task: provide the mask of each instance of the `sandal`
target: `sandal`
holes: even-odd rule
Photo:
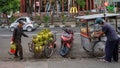
[[[100,59],[101,62],[110,62],[104,59]]]

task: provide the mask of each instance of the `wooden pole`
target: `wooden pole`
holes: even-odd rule
[[[62,13],[64,10],[64,0],[62,0]]]
[[[23,0],[20,0],[20,12],[21,14],[23,10],[22,6]]]
[[[36,0],[34,0],[34,10],[36,16]]]
[[[86,0],[86,10],[88,10],[88,0]]]
[[[94,7],[95,5],[94,6],[94,1],[92,0],[92,9],[96,8]]]
[[[73,0],[73,6],[75,6],[75,0]]]
[[[43,1],[45,1],[44,4],[44,9],[46,6],[46,0]],[[45,12],[45,9],[44,10]]]
[[[91,11],[92,7],[92,3],[91,0],[88,0],[91,2],[89,4],[91,5],[89,6]]]

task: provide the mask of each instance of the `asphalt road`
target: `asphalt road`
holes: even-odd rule
[[[0,36],[5,36],[12,35],[12,32],[10,31],[8,30],[10,29],[4,28],[0,28]],[[37,28],[37,29],[31,32],[29,32],[25,31],[26,34],[32,35],[36,34],[41,30],[45,28]],[[63,32],[62,28],[58,27],[54,28],[49,28],[53,31],[57,31],[58,34]],[[71,27],[73,28],[69,27],[68,27],[66,28],[71,28],[71,29],[77,33],[79,33],[79,29],[80,31],[79,27]]]
[[[1,45],[0,49],[2,52],[0,52],[2,54],[3,53],[3,55],[0,56],[4,62],[5,61],[10,60],[9,58],[12,58],[8,56],[10,55],[7,53],[9,48],[10,43],[10,39],[12,35],[12,32],[7,31],[5,28],[2,35],[0,32],[0,45]],[[75,38],[74,43],[74,45],[71,50],[72,53],[70,53],[70,57],[67,58],[71,58],[74,59],[78,58],[79,59],[81,57],[88,57],[83,55],[85,54],[81,55],[79,54],[83,53],[83,51],[85,50],[81,49],[80,39],[81,41],[79,33],[77,33],[77,31],[76,32],[74,38]],[[31,56],[33,54],[29,52],[28,47],[28,41],[29,43],[32,39],[32,36],[36,34],[37,32],[41,30],[42,29],[37,29],[36,31],[30,32],[24,32],[30,36],[31,37],[27,38],[23,37],[22,39],[22,43],[24,50],[24,52],[25,56],[24,54],[25,60],[29,59],[30,60],[34,58]],[[53,31],[57,31],[57,48],[55,50],[55,54],[49,59],[55,59],[53,60],[60,59],[64,59],[59,55],[60,41],[60,35],[62,32],[63,31],[59,28],[55,28],[57,29],[50,29]],[[77,30],[79,29],[77,28],[72,28],[73,30]],[[4,31],[6,30],[6,32]],[[6,59],[7,58],[9,59]]]
[[[51,29],[52,31],[56,31],[58,32],[57,37],[57,47],[54,52],[53,56],[49,58],[39,58],[39,59],[32,56],[34,55],[30,52],[29,51],[28,46],[28,42],[30,42],[32,38],[32,35],[34,35],[39,31],[42,29],[40,28],[35,31],[31,32],[26,32],[30,37],[28,38],[22,37],[22,43],[24,54],[24,60],[20,61],[19,59],[15,59],[14,60],[13,55],[9,55],[8,52],[10,44],[10,40],[12,33],[13,32],[10,32],[6,29],[0,29],[0,68],[15,68],[13,67],[22,68],[119,68],[120,66],[120,62],[116,63],[115,62],[109,63],[100,62],[98,58],[88,55],[83,49],[80,41],[79,28],[71,28],[76,31],[75,34],[74,39],[75,37],[74,42],[74,44],[71,50],[66,58],[64,58],[59,55],[60,41],[60,35],[62,31],[60,28]]]

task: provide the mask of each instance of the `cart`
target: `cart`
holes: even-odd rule
[[[78,19],[80,23],[80,30],[81,44],[83,47],[83,48],[88,54],[96,56],[100,56],[99,57],[104,55],[105,49],[104,51],[105,47],[106,38],[107,37],[103,36],[99,38],[92,37],[92,32],[99,30],[101,30],[101,28],[98,24],[98,26],[95,26],[94,21],[95,23],[95,19],[100,17],[104,19],[106,20],[104,21],[110,21],[110,22],[115,28],[118,33],[119,36],[118,24],[117,21],[118,16],[120,16],[120,14],[116,14],[106,13],[104,14],[95,14],[91,15],[81,16],[76,17],[77,21]]]
[[[33,52],[34,57],[38,58],[42,57],[43,58],[49,58],[53,55],[54,51],[54,50],[56,47],[56,33],[58,32],[54,31],[51,31],[53,35],[52,38],[54,39],[51,41],[47,40],[47,42],[44,46],[43,44],[41,51],[36,51],[35,49],[35,45],[31,40],[28,44],[29,50],[32,54]]]

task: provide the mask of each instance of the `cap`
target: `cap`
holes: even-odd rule
[[[96,18],[95,23],[96,24],[101,24],[103,21],[103,19],[101,18]]]

